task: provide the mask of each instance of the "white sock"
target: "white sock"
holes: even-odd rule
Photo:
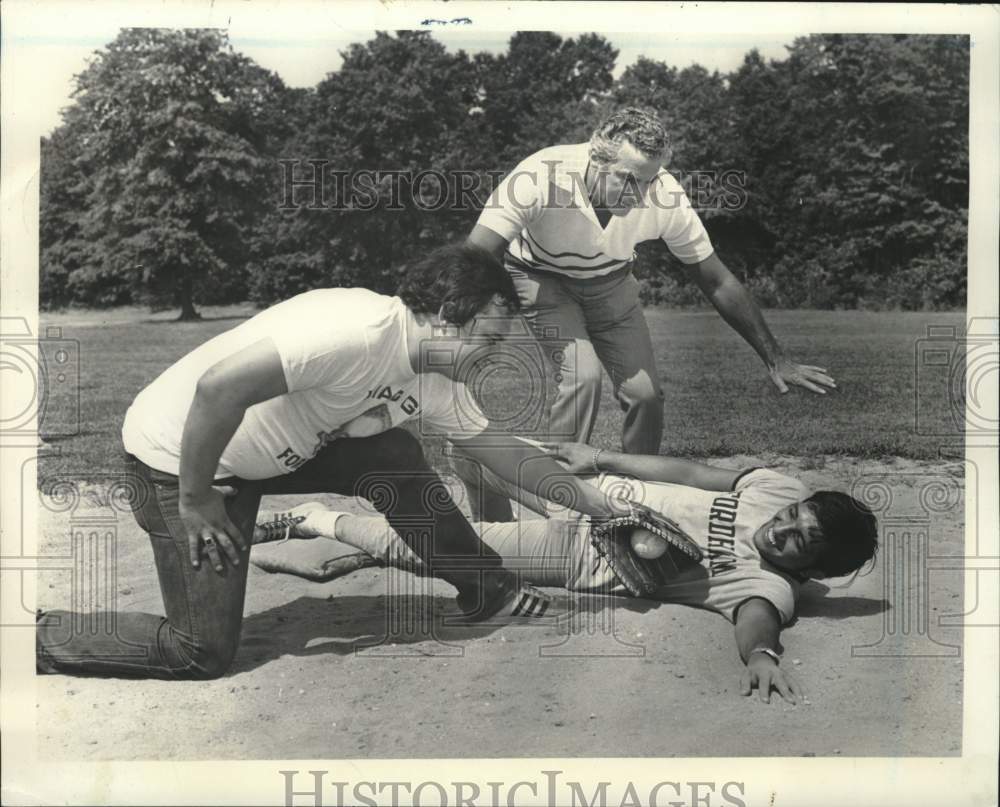
[[[307,513],[304,521],[297,525],[297,529],[315,533],[317,536],[337,540],[336,527],[339,518],[350,514],[343,512],[324,509],[318,509]]]
[[[368,516],[357,516],[347,523],[347,529],[342,522],[340,534],[334,532],[337,517],[349,514],[326,511],[319,514],[330,519],[324,523],[322,535],[336,535],[336,539],[364,552],[385,563],[402,568],[418,567],[422,565],[421,560],[403,541],[384,518]],[[310,513],[310,521],[315,517]]]

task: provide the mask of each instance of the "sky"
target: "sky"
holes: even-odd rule
[[[601,32],[619,52],[616,75],[643,55],[679,68],[700,62],[706,68],[727,72],[739,66],[745,53],[756,46],[766,58],[783,58],[786,54],[785,45],[792,41],[787,37],[768,37],[764,35],[676,35],[672,37],[656,34]],[[368,35],[362,33],[323,41],[308,39],[294,40],[231,36],[233,46],[265,67],[278,73],[288,85],[300,87],[314,86],[329,72],[337,69],[341,61],[339,52],[353,42],[365,41],[375,35],[372,30]],[[511,31],[492,32],[437,29],[432,33],[451,50],[505,52]],[[555,31],[566,38],[579,36],[579,31]]]
[[[642,55],[680,68],[697,63],[709,69],[729,72],[740,65],[746,52],[756,47],[766,59],[783,59],[794,36],[790,35],[747,34],[645,33],[600,32],[619,51],[616,76]],[[374,36],[375,30],[361,30],[289,31],[278,29],[264,37],[259,27],[252,31],[230,30],[230,41],[234,48],[265,68],[275,72],[291,87],[312,87],[341,65],[340,53],[353,43],[366,41]],[[120,29],[114,24],[95,29],[93,25],[75,34],[67,32],[15,37],[5,44],[30,47],[45,68],[32,72],[31,81],[37,88],[37,105],[29,112],[37,121],[40,131],[48,133],[60,124],[60,110],[71,103],[74,75],[80,72],[93,54],[114,39]],[[435,28],[433,34],[451,50],[504,52],[511,34],[509,30],[495,32],[455,28]],[[580,31],[557,31],[565,38],[578,36]]]

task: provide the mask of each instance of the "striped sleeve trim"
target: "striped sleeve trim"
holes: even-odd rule
[[[733,481],[731,489],[735,491],[741,480],[742,480],[749,474],[759,470],[764,470],[764,466],[755,466],[742,470]]]

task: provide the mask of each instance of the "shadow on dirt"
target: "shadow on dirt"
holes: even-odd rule
[[[457,612],[454,600],[449,597],[410,595],[376,596],[332,595],[324,598],[304,597],[246,617],[242,627],[240,648],[232,669],[233,674],[254,669],[283,656],[346,655],[356,654],[375,656],[445,656],[462,654],[461,643],[484,638],[508,626],[503,624],[455,625]],[[545,630],[547,636],[565,635],[571,628],[570,622],[591,619],[611,608],[643,613],[665,604],[622,597],[583,597],[557,600],[559,610],[552,616],[543,617],[538,625],[521,625],[516,630]]]
[[[830,595],[832,588],[824,584],[816,581],[810,581],[802,587],[795,618],[807,618],[820,617],[830,619],[842,619],[877,615],[886,612],[891,606],[889,601],[883,598],[878,599],[866,597]]]

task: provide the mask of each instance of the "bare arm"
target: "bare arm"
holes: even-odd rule
[[[741,677],[741,692],[748,696],[756,685],[761,700],[769,703],[771,687],[777,690],[785,700],[795,703],[803,693],[799,684],[766,653],[753,651],[763,648],[777,652],[781,621],[777,609],[768,601],[757,596],[744,602],[738,609],[735,627],[735,635],[740,656],[746,666]]]
[[[727,323],[732,327],[751,345],[768,367],[773,367],[781,356],[781,350],[764,320],[758,307],[746,289],[714,253],[703,261],[685,266],[689,275]]]
[[[476,224],[467,239],[467,243],[484,249],[499,258],[507,247],[508,241],[500,235],[487,227],[479,224]]]
[[[774,383],[782,393],[787,392],[787,383],[795,384],[823,395],[827,388],[835,388],[836,384],[823,368],[798,364],[786,358],[766,323],[760,310],[747,290],[714,253],[703,261],[686,266],[689,275],[727,323],[745,339],[763,360]]]
[[[287,388],[279,356],[271,339],[263,339],[214,365],[199,379],[182,435],[179,475],[179,511],[188,532],[190,559],[196,569],[200,562],[199,542],[207,538],[206,549],[217,571],[222,571],[221,557],[215,547],[216,542],[234,564],[238,564],[238,554],[232,543],[244,549],[241,536],[226,514],[222,497],[212,486],[219,459],[250,406],[286,393]]]
[[[681,484],[706,490],[731,491],[741,472],[719,468],[693,461],[657,455],[635,455],[596,449],[582,443],[547,443],[542,446],[547,453],[565,463],[571,472],[587,474],[602,471],[631,476],[648,481]]]
[[[563,505],[586,515],[602,518],[618,515],[615,504],[597,488],[576,477],[547,453],[535,445],[520,440],[507,433],[486,432],[473,438],[453,441],[466,455],[480,463],[505,481],[543,499]]]

